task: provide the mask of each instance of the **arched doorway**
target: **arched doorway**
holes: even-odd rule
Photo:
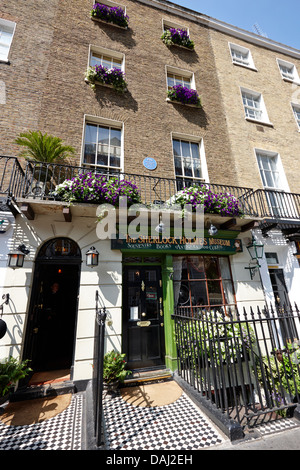
[[[37,255],[33,281],[31,298],[26,331],[26,337],[23,357],[31,360],[31,367],[34,372],[67,369],[71,369],[73,363],[75,334],[79,285],[81,264],[81,252],[76,242],[68,238],[61,237],[50,240],[43,244]]]

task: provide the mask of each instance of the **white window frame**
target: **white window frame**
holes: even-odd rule
[[[120,170],[115,167],[108,167],[113,171],[121,173],[125,172],[124,171],[124,124],[122,121],[118,121],[110,119],[99,117],[101,116],[89,115],[85,115],[83,123],[82,141],[81,160],[81,166],[85,168],[99,169],[99,170],[103,169],[105,173],[106,168],[96,164],[90,164],[84,162],[85,141],[85,137],[86,125],[88,124],[101,126],[113,128],[117,129],[121,131],[121,145],[120,166]]]
[[[291,104],[291,105],[294,117],[298,128],[298,132],[300,132],[300,104],[292,103]],[[299,117],[296,115],[299,114]]]
[[[101,55],[111,57],[109,58],[121,60],[121,68],[122,72],[125,72],[125,55],[122,53],[116,51],[101,47],[102,46],[89,45],[88,68],[90,65],[91,67],[91,63],[92,55],[93,53]]]
[[[194,183],[199,182],[199,183],[203,182],[209,183],[209,178],[205,152],[204,142],[202,137],[193,135],[171,132],[171,142],[173,159],[174,171],[174,176],[175,180],[190,180],[194,182]],[[198,144],[199,149],[200,165],[202,176],[201,178],[185,176],[184,174],[180,175],[176,175],[175,160],[173,150],[173,140],[185,141],[190,143],[194,143]]]
[[[190,71],[178,68],[171,66],[166,65],[165,68],[166,80],[167,90],[168,88],[168,74],[172,74],[176,75],[189,79],[190,83],[190,89],[195,90],[196,90],[195,82],[194,73]]]
[[[280,73],[283,80],[288,82],[293,83],[300,85],[300,80],[296,66],[293,63],[280,59],[277,58],[277,62]],[[281,67],[286,67],[286,68],[291,70],[291,77],[285,75]]]
[[[9,55],[13,39],[16,27],[16,23],[15,23],[11,21],[0,18],[0,44],[1,42],[1,31],[2,27],[9,31],[11,34],[10,42],[7,48],[7,52],[6,57],[0,58],[0,62],[4,62],[8,63],[9,61]]]
[[[270,211],[274,217],[283,217],[287,219],[291,218],[293,219],[299,217],[298,210],[294,203],[293,198],[289,195],[290,191],[288,183],[279,153],[256,148],[255,153],[258,169],[263,186],[266,191],[266,200]],[[279,176],[278,184],[271,186],[265,185],[259,163],[259,155],[263,158],[265,157],[269,159],[274,157],[276,166],[276,172]],[[274,179],[273,174],[272,177]],[[265,179],[267,183],[266,177]]]
[[[251,90],[241,87],[240,89],[243,107],[244,107],[245,117],[246,121],[256,122],[269,125],[269,126],[273,126],[269,119],[264,101],[262,93]],[[244,95],[250,101],[252,100],[260,106],[257,107],[253,106],[249,103],[247,106],[244,102]],[[255,116],[255,113],[260,113],[260,116],[257,118],[251,114],[251,110]]]
[[[247,68],[253,70],[257,71],[256,67],[255,67],[254,63],[250,49],[244,47],[237,44],[231,43],[230,42],[228,43],[232,61],[233,64],[239,66]],[[233,53],[234,51],[239,52],[242,54],[247,55],[247,63],[242,61],[241,59],[241,61],[234,57]]]

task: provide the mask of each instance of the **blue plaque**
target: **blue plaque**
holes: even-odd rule
[[[157,165],[156,159],[148,157],[144,159],[143,162],[144,167],[149,170],[153,170],[156,169]]]

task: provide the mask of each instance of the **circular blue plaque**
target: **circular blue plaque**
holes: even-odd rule
[[[143,162],[144,167],[149,170],[153,170],[156,169],[157,165],[156,159],[148,157],[144,159]]]

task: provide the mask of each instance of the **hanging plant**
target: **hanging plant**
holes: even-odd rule
[[[194,43],[190,38],[186,29],[179,29],[171,28],[167,30],[166,30],[161,37],[162,41],[167,45],[169,46],[174,45],[178,45],[193,50],[194,48]]]
[[[128,26],[129,17],[125,14],[124,10],[120,7],[112,7],[99,3],[95,3],[91,12],[91,17],[94,18],[99,19],[106,22],[111,23],[124,28],[127,28]]]
[[[174,85],[169,91],[168,89],[167,95],[168,97],[171,101],[180,102],[183,104],[193,105],[199,107],[201,106],[201,100],[196,90],[192,89],[190,89],[181,85]]]
[[[115,67],[109,69],[101,65],[96,65],[96,66],[88,68],[85,74],[85,78],[90,84],[92,88],[95,88],[97,82],[104,85],[112,86],[117,92],[124,93],[127,89],[127,84],[125,80],[125,74],[119,69]]]

